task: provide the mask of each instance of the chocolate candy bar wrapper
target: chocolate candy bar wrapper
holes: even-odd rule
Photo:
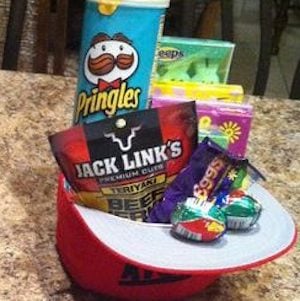
[[[78,125],[49,137],[52,151],[65,177],[74,191],[74,200],[81,204],[134,220],[144,220],[155,203],[161,199],[167,185],[171,183],[179,172],[187,163],[197,145],[197,121],[195,109],[195,104],[191,102],[158,109],[151,109],[127,114],[88,124]]]
[[[225,222],[226,222],[224,213],[219,208],[208,202],[202,201],[194,197],[190,197],[183,203],[179,203],[176,208],[171,217],[172,229],[173,233],[179,236],[190,240],[199,241],[212,241],[221,237],[225,233],[226,227]]]
[[[257,169],[251,164],[247,162],[248,163],[241,166],[237,169],[235,169],[235,175],[233,174],[231,175],[235,178],[234,179],[231,186],[231,190],[241,189],[245,191],[246,191],[253,185],[251,184],[257,183],[261,181],[266,181],[266,179],[264,175]]]
[[[232,188],[234,185],[235,180],[237,179],[239,175],[241,170],[244,171],[245,169],[247,173],[248,160],[238,160],[229,168],[227,173],[223,176],[222,180],[218,183],[218,185],[214,191],[214,195],[212,201],[216,204],[214,205],[222,206],[222,202],[223,198],[227,196],[232,190]],[[221,204],[220,202],[221,199]]]
[[[231,186],[232,189],[238,189],[243,187],[243,185],[245,189],[246,183],[246,182],[249,183],[245,180],[247,176],[247,166],[243,166],[245,167],[239,169],[233,182]]]
[[[148,220],[150,222],[169,222],[171,213],[173,212],[179,202],[182,202],[189,197],[193,196],[205,201],[209,201],[211,196],[220,189],[220,186],[231,168],[236,165],[244,164],[248,161],[230,155],[215,143],[208,138],[205,138],[198,146],[196,150],[193,154],[189,163],[183,171],[178,175],[173,183],[167,189],[164,194],[163,200],[155,205],[151,211]]]
[[[228,229],[235,230],[246,230],[252,227],[258,220],[262,210],[262,207],[260,203],[249,195],[245,195],[238,197],[234,196],[234,190],[233,193],[227,196],[227,201],[221,209],[226,216],[226,224]]]

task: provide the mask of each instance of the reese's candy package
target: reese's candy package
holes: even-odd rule
[[[197,119],[194,102],[190,102],[157,109],[144,110],[88,124],[78,125],[49,137],[52,151],[61,169],[74,192],[75,201],[87,206],[99,209],[116,215],[134,220],[145,220],[154,204],[161,199],[167,185],[171,183],[180,170],[186,165],[197,144]]]
[[[233,167],[239,166],[247,163],[247,160],[232,156],[227,152],[207,137],[198,145],[187,166],[177,177],[164,194],[163,200],[154,206],[149,215],[148,222],[169,222],[171,214],[175,209],[177,204],[184,201],[189,197],[195,197],[201,201],[211,201],[212,197],[216,194],[224,191],[229,192],[230,185],[227,184],[227,178],[232,172]]]

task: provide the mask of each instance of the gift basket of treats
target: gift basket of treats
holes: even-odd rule
[[[87,0],[86,4],[78,79],[72,127],[49,136],[51,149],[61,170],[57,198],[57,248],[63,264],[71,277],[83,288],[125,300],[165,300],[180,299],[199,291],[226,273],[244,270],[264,264],[286,253],[296,242],[296,229],[293,220],[277,200],[261,186],[265,178],[246,156],[247,146],[254,111],[252,106],[244,101],[242,86],[226,84],[235,45],[228,42],[168,37],[161,37],[165,10],[169,4],[169,0]]]

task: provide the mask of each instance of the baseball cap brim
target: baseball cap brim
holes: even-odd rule
[[[107,249],[128,262],[142,267],[165,272],[194,274],[223,273],[246,269],[266,263],[282,255],[290,249],[296,241],[296,227],[290,215],[270,193],[258,184],[254,184],[248,193],[261,202],[263,210],[257,225],[248,231],[229,231],[219,240],[209,243],[199,243],[180,240],[171,235],[171,225],[165,224],[155,224],[136,222],[96,210],[76,205],[75,208],[80,216],[95,238],[99,240]]]

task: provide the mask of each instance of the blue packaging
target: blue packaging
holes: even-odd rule
[[[106,118],[148,108],[148,102],[149,86],[154,63],[157,43],[162,31],[165,9],[169,4],[169,0],[88,0],[86,2],[81,49],[77,89],[74,110],[73,124],[94,122]]]

